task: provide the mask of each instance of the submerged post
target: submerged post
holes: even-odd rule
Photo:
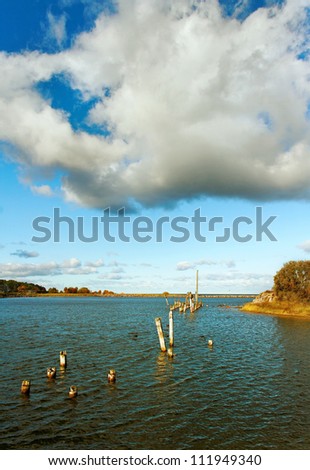
[[[174,356],[173,349],[174,348],[170,347],[167,352],[168,358],[173,358]]]
[[[169,316],[169,344],[171,348],[174,344],[174,336],[173,319],[173,313],[170,309]]]
[[[65,351],[60,351],[60,366],[63,367],[67,367],[67,352]]]
[[[22,381],[21,388],[21,393],[25,395],[29,395],[30,393],[30,388],[31,382],[27,380],[23,380],[25,381]]]
[[[165,345],[164,334],[163,334],[161,318],[159,317],[155,319],[155,321],[156,325],[159,339],[161,350],[162,352],[166,352],[167,350]]]
[[[56,378],[56,367],[49,367],[47,370],[47,378],[52,379]]]
[[[110,369],[107,378],[108,376],[108,382],[111,383],[115,383],[116,381],[116,371],[114,369]]]
[[[78,392],[77,387],[75,386],[70,386],[68,396],[69,394],[69,398],[75,398],[77,396]]]

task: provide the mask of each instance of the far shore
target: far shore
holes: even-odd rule
[[[163,295],[162,293],[114,293],[109,294],[87,293],[82,294],[80,293],[58,293],[47,293],[34,295],[37,297],[100,297],[104,298],[113,297],[159,297],[176,298],[181,299],[186,297],[186,293],[180,293]],[[255,298],[258,294],[199,294],[199,298]]]

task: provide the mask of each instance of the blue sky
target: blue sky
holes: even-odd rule
[[[3,0],[0,7],[0,168],[1,179],[0,222],[0,278],[35,282],[48,287],[87,286],[94,290],[110,289],[116,292],[186,292],[195,288],[195,270],[199,269],[200,291],[207,293],[256,293],[271,287],[274,273],[290,259],[309,259],[310,249],[309,199],[310,195],[309,71],[309,4],[307,0],[257,1],[123,0],[116,2],[93,0]],[[115,224],[109,228],[116,241],[108,241],[104,235],[102,217],[107,207],[114,214],[123,207],[131,221],[125,224],[127,241],[121,240]],[[61,222],[60,240],[54,240],[54,210],[73,221],[74,241],[68,241],[68,222]],[[97,222],[100,229],[96,240],[86,243],[78,234],[78,220],[83,221],[85,238],[92,235],[92,224]],[[197,240],[197,227],[191,219],[197,210],[205,219],[199,227],[202,238]],[[155,228],[162,217],[166,217],[160,241]],[[44,232],[38,226],[50,231],[49,241],[41,242]],[[260,210],[262,221],[256,219]]]

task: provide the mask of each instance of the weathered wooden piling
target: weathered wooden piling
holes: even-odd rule
[[[195,299],[195,304],[198,305],[198,269],[196,272],[196,284]]]
[[[174,330],[173,317],[173,313],[170,309],[169,316],[169,344],[171,348],[174,344]]]
[[[169,348],[168,349],[167,354],[169,358],[173,358],[174,357],[173,348],[171,347]]]
[[[116,371],[114,369],[110,369],[108,373],[108,377],[107,375],[108,381],[110,383],[115,383],[116,381]]]
[[[63,367],[67,367],[67,352],[65,351],[60,351],[60,366]]]
[[[56,367],[49,367],[47,370],[47,377],[48,379],[52,379],[56,378]]]
[[[25,395],[29,395],[30,394],[30,390],[31,382],[27,380],[23,380],[25,381],[22,381],[21,388],[21,393]]]
[[[159,339],[161,351],[164,352],[168,351],[167,350],[165,344],[164,334],[163,334],[161,318],[159,317],[155,319],[155,321],[156,325]]]
[[[76,386],[70,386],[68,396],[69,394],[69,398],[75,398],[77,396],[78,392],[78,390]]]

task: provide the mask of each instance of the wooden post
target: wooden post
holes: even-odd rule
[[[70,386],[69,391],[69,398],[75,398],[77,396],[78,392],[77,387],[75,386]]]
[[[115,383],[116,381],[116,371],[114,369],[110,369],[108,375],[108,382],[111,383]]]
[[[25,395],[29,395],[30,393],[30,388],[31,382],[27,380],[23,380],[25,381],[22,381],[21,388],[21,393]]]
[[[173,348],[171,347],[169,348],[168,349],[167,353],[169,358],[173,358],[174,357]]]
[[[171,348],[174,344],[174,336],[173,319],[173,313],[170,309],[169,316],[169,344]]]
[[[47,369],[47,376],[49,379],[53,379],[56,378],[56,367],[51,367]]]
[[[196,287],[195,298],[195,302],[197,306],[198,304],[198,269],[196,272]]]
[[[163,334],[161,318],[159,317],[155,319],[155,321],[156,325],[159,339],[161,350],[162,352],[166,352],[167,350],[165,345],[164,334]]]
[[[60,366],[63,367],[67,367],[67,352],[65,351],[60,351]]]

